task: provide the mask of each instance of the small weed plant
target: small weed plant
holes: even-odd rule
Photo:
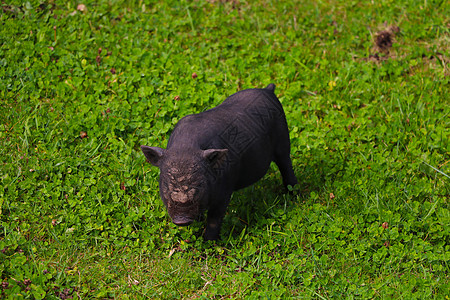
[[[450,5],[448,1],[217,1],[11,1],[1,2],[0,6],[0,299],[142,299],[305,298],[420,299],[448,297],[450,248],[450,147]],[[293,165],[300,182],[289,195],[281,193],[280,174],[274,165],[259,183],[233,194],[218,242],[204,242],[201,222],[181,229],[172,224],[158,195],[158,169],[147,164],[138,147],[144,145],[165,147],[172,128],[181,117],[214,107],[239,89],[264,87],[273,82],[285,110],[290,131]]]

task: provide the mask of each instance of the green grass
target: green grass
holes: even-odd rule
[[[42,1],[9,1],[0,5],[0,250],[0,298],[58,299],[77,298],[200,298],[204,299],[281,298],[396,298],[403,299],[448,298],[449,283],[450,107],[450,7],[448,1],[363,1],[320,1],[85,1],[85,11],[77,10],[78,2]],[[142,144],[164,147],[174,125],[182,116],[214,107],[237,90],[273,84],[285,109],[291,134],[293,166],[300,182],[296,195],[281,194],[281,179],[276,166],[258,183],[234,194],[224,221],[221,240],[215,243],[202,240],[202,223],[179,229],[171,223],[158,194],[158,170],[146,164],[138,146]],[[376,48],[377,33],[391,26],[399,27],[388,53]]]

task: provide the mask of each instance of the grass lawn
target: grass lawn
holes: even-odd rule
[[[450,1],[245,1],[241,0],[145,1],[10,1],[0,3],[0,272],[0,298],[5,299],[154,299],[243,299],[311,298],[318,299],[360,298],[365,299],[448,299],[450,247]],[[281,175],[274,164],[259,183],[234,193],[223,224],[220,241],[202,241],[202,222],[181,228],[172,224],[159,196],[158,169],[145,162],[140,145],[165,147],[172,128],[182,116],[214,107],[238,90],[265,86],[275,82],[277,94],[284,107],[290,131],[293,166],[300,183],[293,194],[282,194]]]

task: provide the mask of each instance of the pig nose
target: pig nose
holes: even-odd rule
[[[193,221],[193,219],[183,216],[177,216],[172,219],[173,223],[177,225],[178,226],[186,226],[190,225]]]

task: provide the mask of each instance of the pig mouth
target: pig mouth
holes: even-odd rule
[[[184,216],[176,216],[172,218],[172,221],[175,225],[180,226],[187,226],[193,223],[194,219],[190,217]]]
[[[184,203],[169,201],[167,206],[169,215],[172,220],[172,222],[178,226],[187,226],[194,222],[198,220],[199,213],[198,209],[194,203],[188,202]]]

